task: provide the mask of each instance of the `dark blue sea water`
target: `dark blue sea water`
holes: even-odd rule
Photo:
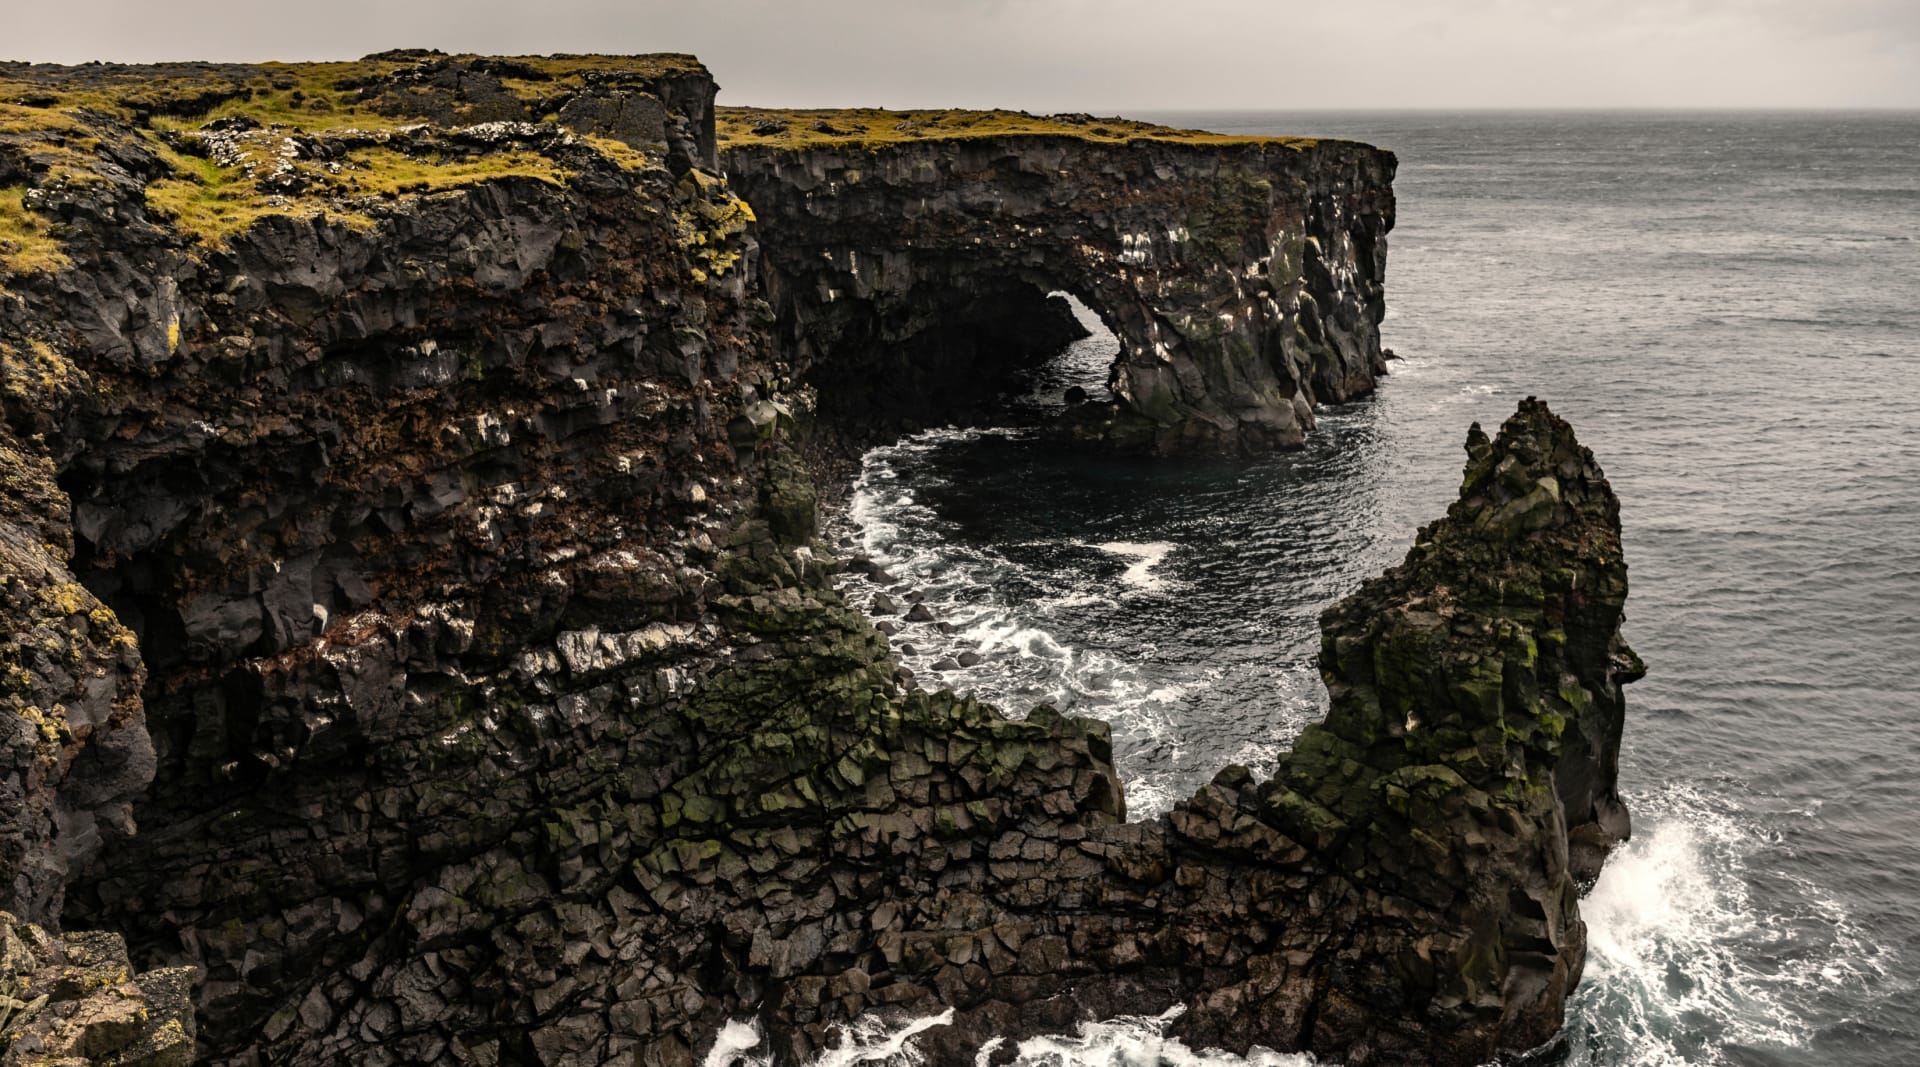
[[[1317,134],[1362,139],[1399,153],[1399,224],[1390,241],[1386,343],[1403,357],[1373,399],[1325,411],[1305,451],[1246,464],[1068,460],[1014,433],[939,430],[869,454],[844,535],[922,588],[958,632],[912,629],[895,640],[927,683],[973,689],[1017,713],[1043,698],[1112,720],[1134,813],[1159,811],[1231,760],[1266,766],[1325,705],[1314,667],[1318,611],[1406,552],[1416,526],[1440,514],[1456,493],[1467,424],[1497,425],[1529,393],[1545,397],[1601,459],[1621,497],[1632,583],[1627,636],[1651,669],[1630,691],[1622,775],[1637,829],[1583,905],[1592,953],[1567,1026],[1573,1065],[1920,1065],[1920,113],[1184,114],[1142,117],[1225,132]],[[1022,1050],[1027,1063],[1212,1062],[1156,1038],[1163,1021],[1121,1020]],[[1083,341],[1035,390],[1042,404],[1073,381],[1103,382],[1113,340]],[[986,657],[967,671],[930,672],[931,664],[966,649]]]

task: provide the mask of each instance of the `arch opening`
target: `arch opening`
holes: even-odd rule
[[[1024,391],[1014,401],[1015,414],[1046,417],[1082,403],[1105,403],[1114,400],[1113,383],[1121,352],[1121,341],[1096,311],[1070,290],[1056,289],[1047,294],[1050,300],[1064,300],[1076,321],[1085,332],[1041,364],[1025,371],[1019,382]]]
[[[798,368],[803,381],[814,389],[821,421],[851,443],[868,443],[939,426],[1032,425],[1046,421],[1077,405],[1113,401],[1112,385],[1122,345],[1107,319],[1073,291],[1053,284],[1051,279],[1016,276],[996,278],[969,277],[924,283],[878,300],[833,299],[808,332],[819,341],[801,348],[807,357]]]

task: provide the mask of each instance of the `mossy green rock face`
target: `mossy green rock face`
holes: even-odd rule
[[[1346,828],[1325,845],[1356,890],[1412,910],[1423,933],[1415,953],[1386,953],[1407,914],[1369,914],[1353,925],[1324,1008],[1335,1018],[1369,1016],[1381,1001],[1421,1006],[1434,1035],[1466,1052],[1474,1035],[1488,1035],[1494,1047],[1522,1048],[1549,1040],[1584,959],[1584,928],[1576,915],[1577,882],[1593,878],[1606,851],[1628,834],[1627,814],[1615,788],[1623,717],[1622,687],[1644,671],[1618,634],[1628,586],[1615,497],[1591,455],[1545,404],[1529,398],[1493,442],[1473,426],[1461,498],[1443,520],[1423,529],[1405,563],[1368,583],[1323,615],[1322,671],[1333,702],[1326,722],[1309,727],[1262,796],[1287,832],[1313,835],[1324,827],[1299,813],[1322,810]]]

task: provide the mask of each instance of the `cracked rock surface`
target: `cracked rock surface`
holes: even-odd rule
[[[108,1067],[186,1067],[194,1061],[195,1022],[191,995],[197,976],[191,968],[160,968],[135,975],[122,937],[98,931],[57,935],[0,911],[0,1065],[7,1067],[72,1067],[77,1064],[99,1064]]]

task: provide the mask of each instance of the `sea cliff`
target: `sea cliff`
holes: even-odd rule
[[[1088,293],[1126,333],[1119,402],[1073,424],[1087,440],[1150,447],[1263,447],[1297,441],[1313,402],[1355,395],[1372,381],[1391,159],[1368,148],[1051,131],[877,149],[874,176],[813,220],[802,183],[844,172],[853,148],[720,146],[712,78],[689,56],[494,58],[394,52],[348,65],[0,68],[0,478],[0,589],[9,625],[0,648],[0,899],[26,942],[123,936],[158,1005],[207,1063],[694,1064],[729,1019],[759,1018],[782,1062],[802,1061],[862,1012],[957,1012],[929,1045],[941,1062],[970,1063],[979,1040],[1070,1023],[1078,1010],[1188,1010],[1184,1032],[1207,1043],[1309,1048],[1334,1058],[1474,1063],[1551,1037],[1582,957],[1569,840],[1602,846],[1624,830],[1612,788],[1621,683],[1636,669],[1616,637],[1625,580],[1612,493],[1562,422],[1529,403],[1495,442],[1474,437],[1464,497],[1398,569],[1328,614],[1324,662],[1335,710],[1269,783],[1232,768],[1166,818],[1129,824],[1104,724],[1038,708],[1016,719],[961,695],[901,689],[885,639],[836,593],[802,446],[850,409],[837,393],[879,349],[872,322],[936,305],[942,277],[973,302],[995,297],[995,272]],[[44,1001],[15,994],[0,1039],[19,1063],[48,1052],[56,1024],[100,1009],[100,987],[75,982]],[[924,193],[946,245],[892,261],[885,217]],[[1176,217],[1124,192],[1218,218],[1203,249],[1156,235]],[[896,334],[946,360],[979,311]],[[1057,208],[1064,238],[1036,236],[1032,274],[1004,254]],[[1204,312],[1234,319],[1218,333],[1166,332]],[[50,948],[17,958],[19,975],[68,965]],[[1001,187],[1007,220],[962,203]],[[799,263],[815,237],[836,243],[811,275]]]
[[[1317,405],[1367,394],[1386,367],[1380,341],[1387,234],[1394,222],[1392,153],[1348,141],[1226,137],[1081,116],[1040,118],[1010,113],[721,111],[721,159],[735,188],[761,215],[762,268],[782,347],[843,421],[928,420],[993,401],[1009,372],[1053,352],[1045,294],[1064,289],[1097,311],[1122,345],[1109,381],[1114,399],[1072,412],[1072,431],[1114,449],[1258,451],[1301,444]]]

